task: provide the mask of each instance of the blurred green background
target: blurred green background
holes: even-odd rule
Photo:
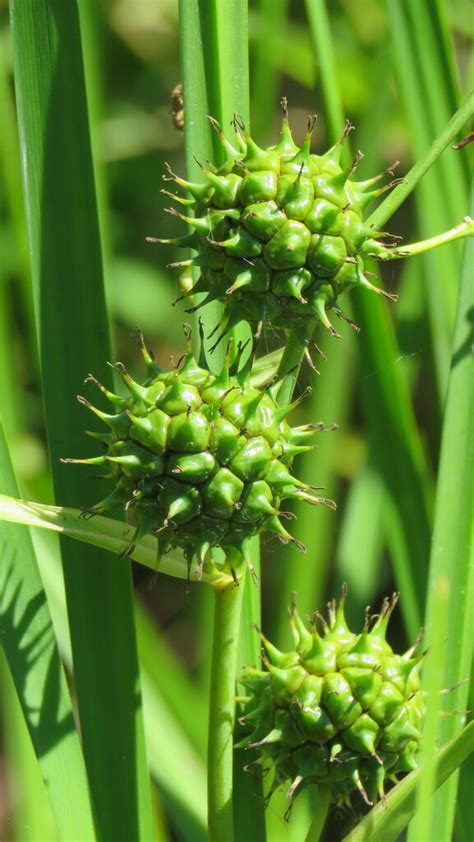
[[[377,604],[383,594],[401,588],[417,576],[412,567],[427,570],[434,484],[438,463],[441,422],[459,272],[445,273],[460,266],[461,247],[456,244],[438,256],[384,268],[384,286],[401,296],[389,315],[396,335],[389,363],[410,399],[406,406],[425,509],[407,524],[394,501],[389,477],[397,472],[400,458],[391,438],[382,459],[384,429],[377,429],[376,394],[381,382],[390,385],[390,372],[365,352],[364,340],[341,324],[342,341],[317,336],[328,360],[320,359],[313,394],[298,411],[301,419],[339,423],[338,431],[320,436],[317,453],[299,461],[298,474],[316,485],[324,484],[339,506],[336,514],[324,510],[298,511],[297,534],[307,545],[306,556],[273,540],[263,540],[263,628],[273,640],[286,644],[285,617],[292,589],[299,592],[302,611],[324,607],[325,598],[334,595],[343,580],[349,583],[349,618],[359,624],[366,603]],[[183,135],[173,126],[170,97],[180,78],[177,0],[80,0],[80,11],[103,241],[106,285],[115,357],[138,375],[141,365],[133,333],[140,325],[160,364],[167,366],[183,352],[182,324],[189,319],[181,305],[171,306],[177,294],[177,274],[166,265],[178,257],[172,247],[146,244],[146,236],[172,237],[183,233],[179,221],[163,212],[169,202],[160,192],[166,161],[178,173],[184,172]],[[18,141],[16,132],[8,6],[0,0],[0,397],[2,413],[24,498],[52,502],[36,350]],[[454,111],[439,91],[440,109],[420,126],[404,91],[401,47],[383,0],[333,0],[328,4],[338,76],[346,116],[354,123],[353,146],[367,152],[357,175],[364,179],[399,159],[398,176],[407,171]],[[308,114],[318,113],[314,150],[323,151],[331,141],[313,43],[303,1],[255,0],[250,5],[251,132],[259,143],[273,143],[279,127],[279,99],[287,96],[295,139],[303,137]],[[196,585],[187,595],[181,582],[153,575],[134,566],[137,594],[163,635],[165,644],[190,678],[197,698],[204,700],[208,676],[212,596]],[[412,241],[456,224],[468,210],[464,195],[452,197],[445,169],[437,164],[426,187],[409,200],[390,222],[389,230]],[[454,87],[467,92],[473,80],[472,5],[466,0],[448,0],[444,24],[455,49],[451,72]],[[21,783],[10,766],[8,734],[4,733],[0,766],[0,839],[11,839],[16,806],[21,800]],[[422,600],[416,589],[395,618],[391,636],[403,645],[419,624]],[[364,328],[358,292],[344,307]],[[303,367],[298,392],[313,378],[309,367]],[[205,705],[196,716],[205,742]],[[439,282],[446,288],[437,303],[432,296]],[[274,337],[268,336],[268,348],[279,347]],[[64,394],[64,401],[75,401],[74,394]],[[429,201],[434,194],[438,210]]]

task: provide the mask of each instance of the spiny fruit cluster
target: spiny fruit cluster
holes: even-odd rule
[[[280,142],[266,149],[259,148],[239,120],[234,118],[236,147],[227,140],[215,120],[210,120],[218,132],[226,154],[225,163],[218,169],[211,165],[204,169],[205,183],[190,183],[170,171],[166,177],[188,192],[190,199],[163,191],[173,199],[190,208],[189,215],[180,214],[172,207],[171,211],[195,229],[190,235],[172,240],[148,238],[152,242],[165,242],[196,250],[196,257],[171,266],[193,265],[200,268],[200,278],[182,297],[205,292],[205,299],[190,311],[197,310],[209,301],[218,300],[226,304],[221,336],[243,319],[252,324],[271,322],[272,326],[300,330],[303,322],[318,320],[336,336],[327,314],[330,308],[343,315],[336,303],[340,293],[355,285],[383,292],[370,282],[363,267],[366,257],[389,257],[393,251],[376,239],[386,235],[373,229],[364,222],[363,215],[367,204],[393,185],[376,186],[385,174],[357,183],[351,178],[362,156],[358,154],[352,165],[344,170],[340,164],[342,144],[352,127],[349,123],[339,141],[323,155],[312,154],[310,146],[314,120],[310,119],[307,133],[300,148],[295,144],[290,131],[285,100]]]
[[[256,747],[262,752],[259,762],[270,760],[276,769],[272,792],[282,783],[290,779],[290,800],[308,783],[330,783],[335,801],[347,802],[355,786],[368,804],[384,797],[384,779],[415,768],[424,708],[418,672],[422,656],[414,656],[415,645],[402,655],[396,655],[386,640],[387,624],[397,601],[397,595],[384,601],[380,614],[371,619],[367,614],[363,631],[357,635],[349,630],[344,615],[345,588],[338,605],[329,604],[329,623],[317,614],[310,631],[303,623],[293,602],[290,619],[294,643],[294,651],[281,652],[262,636],[265,670],[247,669],[243,683],[250,691],[240,722],[245,734],[239,746]],[[317,619],[322,624],[322,634],[316,628]]]
[[[137,525],[135,540],[150,532],[158,535],[159,553],[163,554],[171,546],[181,547],[190,563],[195,555],[201,567],[214,546],[247,560],[248,540],[261,531],[272,531],[284,541],[296,541],[281,523],[280,501],[289,498],[335,506],[332,502],[318,496],[317,490],[296,479],[291,472],[291,463],[296,454],[313,448],[307,443],[324,424],[310,424],[292,428],[284,419],[299,400],[284,407],[277,407],[274,394],[275,386],[260,390],[252,387],[250,380],[252,357],[240,367],[241,353],[231,366],[228,355],[219,376],[211,373],[203,360],[197,362],[190,350],[175,370],[166,373],[157,366],[140,336],[140,343],[149,376],[143,384],[134,381],[121,363],[115,366],[128,390],[128,397],[120,397],[110,392],[90,375],[88,379],[94,381],[115,407],[115,414],[107,414],[94,407],[83,396],[78,399],[108,424],[109,432],[98,436],[107,449],[104,455],[87,459],[68,459],[64,461],[108,467],[108,476],[117,483],[110,495],[84,514],[106,513],[118,505],[130,510]]]

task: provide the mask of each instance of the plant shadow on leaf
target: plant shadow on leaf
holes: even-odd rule
[[[10,657],[14,657],[16,662],[15,679],[16,689],[27,724],[39,756],[43,756],[67,734],[76,729],[72,712],[62,716],[60,701],[60,677],[61,663],[55,655],[55,640],[50,626],[44,625],[37,629],[37,616],[45,604],[46,598],[44,591],[39,592],[24,605],[22,605],[22,582],[15,577],[14,558],[13,550],[11,560],[5,560],[6,553],[3,547],[2,574],[0,584],[0,631],[3,643]],[[41,694],[41,707],[31,704],[28,689],[29,677],[37,668],[39,659],[48,666],[44,671],[44,681]],[[51,649],[49,660],[47,653]]]
[[[453,354],[451,364],[451,369],[454,369],[463,358],[472,353],[472,349],[474,342],[474,306],[472,306],[467,313],[468,331],[465,339],[457,350]]]

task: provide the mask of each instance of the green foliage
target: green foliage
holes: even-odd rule
[[[420,809],[408,835],[418,839],[421,821],[463,841],[472,839],[472,762],[472,725],[460,731],[467,706],[472,645],[469,633],[472,427],[472,371],[468,353],[472,298],[467,255],[461,275],[462,244],[448,242],[437,253],[381,266],[381,277],[368,282],[399,296],[396,305],[356,289],[343,306],[362,331],[357,335],[341,324],[341,340],[301,322],[290,340],[267,319],[251,386],[284,407],[312,381],[313,393],[288,419],[289,429],[336,422],[340,429],[318,439],[318,449],[295,455],[290,474],[309,487],[321,483],[338,504],[337,512],[290,498],[284,508],[298,519],[288,529],[308,550],[303,558],[294,542],[262,541],[262,587],[243,575],[238,590],[217,549],[191,571],[187,597],[188,563],[180,548],[167,550],[157,566],[157,538],[149,533],[135,540],[136,525],[118,512],[85,520],[79,510],[107,493],[106,485],[58,461],[66,456],[88,457],[83,414],[73,400],[89,370],[125,403],[122,372],[107,368],[109,325],[115,358],[123,359],[134,383],[141,383],[140,360],[128,334],[142,327],[161,371],[179,370],[185,309],[203,303],[198,294],[170,308],[179,291],[167,264],[184,259],[175,244],[176,220],[163,212],[169,200],[157,189],[166,164],[195,185],[227,177],[224,148],[206,117],[215,116],[229,144],[236,145],[231,122],[238,113],[261,151],[277,137],[281,95],[288,98],[296,149],[304,142],[308,113],[319,112],[312,153],[320,161],[351,119],[364,155],[356,176],[362,183],[400,159],[397,175],[404,179],[362,224],[380,231],[386,224],[406,242],[434,237],[458,224],[468,212],[470,147],[450,148],[467,134],[474,96],[469,93],[471,35],[467,4],[447,0],[286,3],[258,0],[247,5],[239,0],[79,3],[81,33],[74,4],[11,0],[12,28],[0,3],[0,381],[2,413],[21,496],[41,503],[21,502],[4,452],[0,456],[4,657],[19,699],[14,705],[10,681],[4,682],[8,701],[1,710],[6,765],[13,770],[14,798],[5,797],[9,816],[0,820],[0,837],[17,842],[36,821],[36,837],[206,840],[205,753],[210,708],[210,814],[213,837],[293,842],[306,838],[397,839]],[[396,589],[401,591],[400,618],[391,622],[390,647],[405,652],[424,617],[431,652],[421,676],[428,712],[417,769],[387,791],[386,802],[369,811],[356,793],[351,816],[329,804],[329,791],[309,785],[298,798],[286,824],[287,783],[274,792],[264,812],[271,783],[242,771],[258,750],[237,751],[232,777],[233,678],[259,658],[254,622],[286,653],[289,594],[296,589],[302,617],[316,608],[346,579],[350,583],[345,612],[352,628],[364,607]],[[222,319],[222,303],[241,308],[245,286],[228,294],[245,261],[267,260],[263,255],[228,255],[218,272],[219,296],[200,310],[207,336]],[[222,251],[239,248],[235,234],[270,254],[267,243],[244,225],[240,203],[238,220],[227,216],[228,230],[212,242],[193,234],[201,259],[222,260]],[[279,329],[289,327],[279,307],[301,308],[280,253],[270,275],[285,285],[278,301]],[[169,115],[170,92],[181,79],[184,84],[184,144]],[[212,611],[201,579],[229,599],[217,607],[210,695]],[[215,376],[222,370],[227,352],[224,340],[208,359]],[[231,357],[252,333],[242,321],[233,332]],[[207,189],[206,200],[193,206],[205,223],[208,209],[223,216]],[[104,297],[95,189],[98,194],[108,309]],[[352,156],[346,141],[337,175],[349,173]],[[300,363],[306,348],[321,376]],[[146,243],[148,233],[169,241],[158,249]],[[254,538],[248,556],[258,572],[258,547]],[[34,531],[34,550],[22,525],[47,527]],[[187,275],[185,291],[203,282]],[[286,207],[285,223],[301,223]],[[283,381],[267,390],[278,368]],[[17,728],[20,709],[29,733]],[[130,558],[116,558],[134,543]],[[232,176],[244,177],[234,162]],[[68,672],[66,685],[58,653]],[[430,793],[448,779],[435,798]]]

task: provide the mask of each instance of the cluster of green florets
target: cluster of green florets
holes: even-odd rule
[[[329,604],[329,622],[319,615],[314,618],[311,630],[306,627],[293,604],[290,616],[294,647],[292,652],[281,652],[262,635],[265,669],[248,668],[242,683],[250,690],[240,722],[244,735],[239,746],[258,748],[261,754],[259,761],[274,766],[275,775],[270,794],[285,781],[290,781],[290,800],[311,783],[331,784],[334,800],[345,803],[356,787],[368,804],[384,799],[384,779],[416,768],[416,755],[421,737],[420,726],[425,711],[418,672],[422,656],[414,656],[415,646],[402,655],[396,655],[386,640],[387,625],[398,598],[385,599],[379,615],[372,619],[367,615],[361,634],[355,634],[349,630],[344,615],[344,590],[339,605]],[[321,631],[316,628],[319,620]]]
[[[311,137],[315,121],[311,119],[302,145],[298,147],[291,136],[285,102],[280,142],[266,149],[258,147],[238,119],[234,120],[236,147],[228,141],[215,121],[211,121],[218,132],[226,154],[226,162],[219,168],[203,168],[205,183],[191,183],[170,172],[166,177],[188,192],[188,199],[163,191],[191,210],[186,216],[171,208],[171,212],[189,224],[194,229],[191,235],[172,240],[148,239],[194,249],[196,257],[171,266],[197,266],[200,271],[199,279],[182,297],[204,293],[204,298],[189,313],[216,299],[225,304],[225,313],[219,338],[244,319],[252,325],[271,323],[272,327],[296,331],[309,321],[318,321],[337,335],[327,315],[331,308],[341,315],[337,302],[340,293],[355,285],[383,292],[369,281],[363,265],[367,257],[387,257],[391,250],[377,239],[385,234],[373,230],[362,218],[367,204],[394,184],[375,187],[385,174],[357,183],[351,178],[362,156],[359,152],[352,165],[344,170],[340,164],[342,144],[353,126],[348,123],[339,141],[323,155],[311,154]]]
[[[148,379],[142,384],[135,382],[120,362],[115,366],[128,390],[128,397],[121,397],[112,393],[90,376],[115,407],[116,414],[107,414],[94,407],[84,397],[78,399],[108,424],[109,432],[99,436],[107,449],[103,455],[83,460],[68,459],[64,461],[109,467],[108,476],[115,481],[115,487],[109,496],[86,512],[86,516],[110,511],[119,506],[126,509],[137,526],[135,540],[148,533],[157,535],[160,555],[175,546],[183,550],[190,563],[194,556],[202,567],[213,547],[222,547],[228,555],[233,553],[246,560],[248,544],[253,535],[266,531],[273,532],[283,540],[298,543],[284,527],[280,505],[283,499],[297,499],[334,506],[332,502],[320,497],[315,489],[296,479],[291,470],[293,456],[313,448],[308,442],[324,425],[316,423],[293,428],[284,420],[295,404],[277,408],[273,386],[257,390],[250,383],[251,358],[239,371],[239,354],[233,366],[227,359],[220,373],[215,375],[189,351],[175,370],[166,373],[157,366],[141,339],[141,346],[148,372]]]

